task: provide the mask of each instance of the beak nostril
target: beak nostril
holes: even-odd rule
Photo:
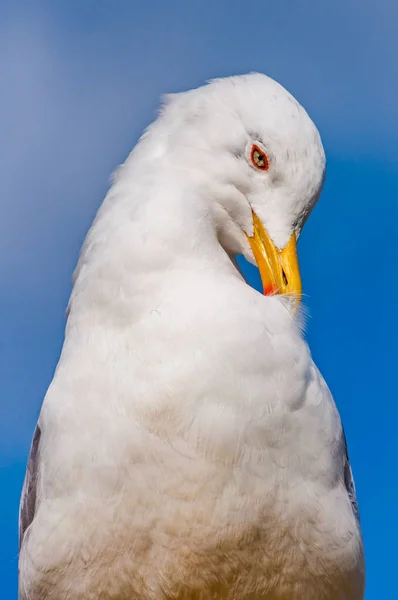
[[[282,276],[285,287],[286,286],[288,285],[288,280],[284,270],[282,266]]]

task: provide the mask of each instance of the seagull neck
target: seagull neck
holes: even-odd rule
[[[183,177],[184,173],[168,170],[155,176],[153,170],[140,170],[128,164],[122,168],[101,207],[85,241],[75,276],[75,282],[70,305],[71,311],[89,296],[89,304],[103,304],[112,298],[112,305],[125,298],[132,303],[143,289],[148,290],[153,286],[167,285],[167,278],[171,271],[179,272],[183,278],[185,273],[208,270],[217,272],[229,270],[237,273],[230,258],[219,243],[211,210],[208,204]]]

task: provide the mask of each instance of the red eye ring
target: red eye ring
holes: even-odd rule
[[[254,167],[260,170],[265,171],[269,169],[269,161],[267,156],[264,151],[261,150],[257,145],[253,145],[251,151],[250,157]]]

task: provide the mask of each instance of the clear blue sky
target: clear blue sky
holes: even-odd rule
[[[90,0],[22,0],[14,3],[0,2],[0,271],[0,367],[1,383],[0,436],[0,564],[1,598],[16,599],[18,501],[32,432],[61,347],[71,276],[81,243],[108,186],[110,173],[124,158],[154,114],[160,94],[195,87],[210,78],[256,70],[267,73],[285,85],[307,109],[321,131],[328,158],[327,180],[321,200],[305,227],[299,246],[304,289],[310,317],[307,334],[313,353],[334,394],[345,424],[360,504],[366,550],[368,575],[367,600],[379,600],[396,596],[396,553],[398,496],[396,422],[398,417],[397,386],[397,326],[398,128],[398,3],[394,0],[285,0],[256,2],[225,0],[178,1]],[[257,274],[250,270],[251,282],[258,284]]]

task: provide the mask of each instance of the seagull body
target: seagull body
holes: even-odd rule
[[[301,332],[302,323],[296,306],[300,288],[294,253],[296,239],[320,192],[324,176],[324,154],[318,132],[304,110],[281,86],[263,75],[255,74],[215,81],[202,88],[167,98],[163,110],[120,169],[86,239],[75,275],[63,350],[44,402],[32,445],[21,502],[19,600],[217,600],[363,600],[364,588],[363,550],[354,489],[340,417],[327,386],[313,362]],[[233,259],[238,253],[259,266],[266,296],[246,284]]]

